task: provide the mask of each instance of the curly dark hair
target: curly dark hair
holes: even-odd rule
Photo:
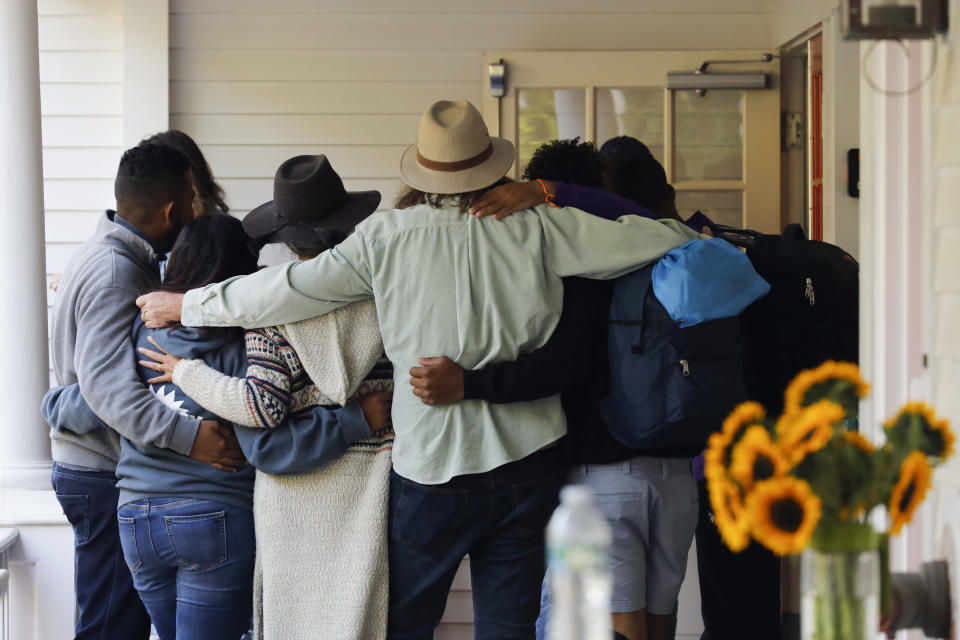
[[[541,179],[598,188],[602,188],[604,184],[604,161],[593,142],[581,142],[579,137],[571,139],[551,141],[542,145],[536,150],[525,169],[523,175],[524,180]]]

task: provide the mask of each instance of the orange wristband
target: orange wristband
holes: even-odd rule
[[[554,196],[549,193],[543,180],[541,179],[535,179],[540,185],[544,193],[544,202],[548,204],[553,207],[559,207],[553,200]]]

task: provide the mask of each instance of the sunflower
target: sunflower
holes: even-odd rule
[[[872,455],[875,451],[875,446],[860,433],[855,431],[847,431],[842,434],[843,441],[854,446],[859,450],[868,455]]]
[[[845,407],[852,415],[856,411],[856,399],[865,397],[869,391],[869,384],[862,379],[859,369],[856,364],[829,360],[814,369],[804,371],[797,375],[785,391],[785,414],[794,414],[822,399],[832,397]]]
[[[758,403],[754,402],[744,402],[737,406],[724,421],[721,432],[728,440],[728,443],[733,443],[744,426],[761,422],[765,419],[766,415],[765,409]]]
[[[754,483],[784,475],[788,469],[789,465],[777,447],[771,441],[768,431],[763,427],[754,425],[749,427],[740,441],[733,449],[730,470],[730,474],[746,491],[750,491]]]
[[[757,483],[746,499],[746,509],[752,533],[757,540],[776,554],[782,556],[801,552],[807,546],[821,516],[821,502],[806,482],[793,477],[787,476]]]
[[[947,420],[937,417],[933,408],[922,402],[908,402],[895,417],[887,421],[884,425],[890,439],[896,439],[895,431],[899,426],[905,429],[918,422],[922,431],[923,443],[919,446],[928,456],[945,459],[953,455],[955,438]]]
[[[724,459],[727,446],[727,440],[722,433],[713,433],[708,440],[708,446],[704,453],[704,474],[707,480],[712,482],[715,479],[724,481],[727,477]]]
[[[734,552],[739,552],[747,547],[750,539],[749,530],[749,525],[744,508],[740,491],[733,483],[727,480],[719,480],[710,482],[709,491],[710,501],[714,516],[714,522],[725,544]]]
[[[796,464],[809,454],[823,448],[831,438],[833,431],[833,424],[843,419],[845,412],[841,406],[829,400],[821,400],[803,409],[796,415],[783,417],[777,422],[778,442],[781,449],[786,455],[790,463]]]
[[[719,479],[727,477],[726,467],[729,462],[728,458],[730,445],[738,441],[739,437],[748,425],[760,422],[765,418],[766,414],[764,408],[756,402],[746,402],[737,406],[725,420],[720,431],[712,434],[708,440],[708,446],[704,454],[705,470],[705,475],[708,480],[715,478]]]
[[[903,526],[910,522],[914,512],[923,499],[931,484],[932,470],[926,455],[920,450],[910,453],[901,466],[898,482],[893,489],[889,506],[889,513],[891,521],[890,534],[895,535],[899,534]]]

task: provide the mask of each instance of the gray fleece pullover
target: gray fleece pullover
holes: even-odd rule
[[[114,221],[114,211],[107,211],[99,222],[94,236],[85,242],[69,262],[58,287],[53,315],[51,344],[54,370],[60,385],[78,383],[83,396],[91,408],[111,429],[94,429],[82,434],[66,429],[51,432],[53,458],[57,463],[114,471],[120,455],[120,435],[138,444],[166,448],[188,456],[194,442],[199,423],[169,407],[142,382],[136,367],[137,356],[132,339],[132,327],[139,310],[135,303],[136,297],[157,284],[159,277],[159,255],[147,240]]]

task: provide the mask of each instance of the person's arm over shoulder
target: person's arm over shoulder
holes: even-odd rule
[[[559,207],[570,207],[582,210],[592,215],[608,220],[615,220],[625,215],[636,215],[652,219],[657,217],[654,213],[637,203],[631,200],[603,190],[583,185],[572,185],[560,182],[555,182],[555,194],[552,201]]]
[[[109,428],[92,410],[83,397],[78,383],[50,389],[44,396],[41,407],[41,412],[44,418],[53,430],[59,432],[68,431],[78,434],[84,434],[99,429]]]
[[[352,401],[341,408],[317,407],[291,418],[286,424],[274,429],[258,429],[236,425],[234,429],[241,448],[248,461],[260,471],[276,475],[301,473],[311,471],[341,456],[352,443],[370,436],[370,429],[358,401]]]
[[[605,284],[576,278],[566,278],[564,282],[563,309],[557,326],[546,344],[533,352],[521,355],[514,361],[497,363],[475,370],[463,370],[464,399],[480,399],[495,403],[507,403],[540,399],[589,383],[594,375],[594,366],[598,348],[603,348],[598,336],[604,335],[608,304]]]
[[[596,279],[612,279],[652,263],[674,248],[701,236],[678,221],[670,220],[652,220],[632,215],[625,216],[613,222],[594,217],[576,209],[541,206],[534,209],[540,219],[544,260],[547,268],[562,277],[576,275]]]
[[[370,257],[363,232],[358,229],[339,245],[306,262],[297,261],[261,270],[251,275],[237,277],[188,292],[183,298],[181,321],[185,326],[238,326],[250,329],[291,323],[322,315],[353,302],[374,297],[372,291]]]
[[[131,330],[138,313],[134,292],[122,287],[110,286],[87,293],[77,303],[77,335],[74,362],[82,397],[99,418],[122,436],[138,444],[170,449],[184,455],[189,455],[196,439],[199,422],[168,407],[140,379],[136,366],[136,353]]]

